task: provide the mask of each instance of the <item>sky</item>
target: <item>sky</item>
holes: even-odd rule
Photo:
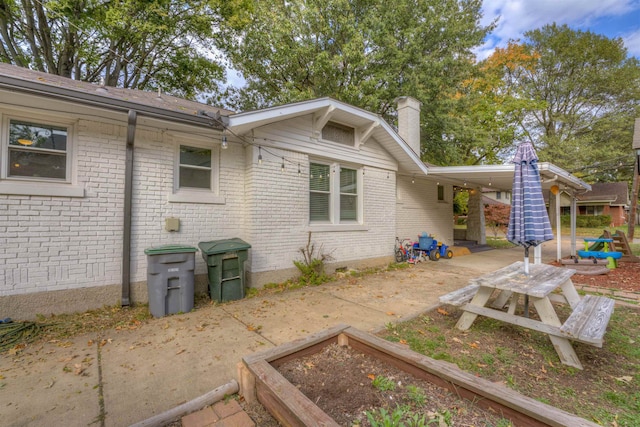
[[[483,17],[482,24],[487,25],[497,18],[497,27],[487,39],[484,45],[476,50],[477,59],[484,59],[490,55],[496,47],[504,47],[510,39],[522,39],[524,32],[540,28],[546,24],[556,23],[560,25],[567,24],[571,29],[589,31],[611,38],[622,38],[630,56],[640,57],[640,0],[483,0]]]

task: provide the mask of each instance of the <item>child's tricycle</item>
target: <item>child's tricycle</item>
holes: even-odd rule
[[[423,253],[427,257],[433,261],[438,261],[442,256],[450,260],[453,256],[453,252],[448,246],[441,242],[439,242],[432,237],[423,234],[422,236],[419,236],[419,242],[414,244],[414,251],[419,251]]]

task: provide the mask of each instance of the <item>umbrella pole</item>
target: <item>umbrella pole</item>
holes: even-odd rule
[[[527,276],[529,273],[529,247],[525,247],[524,266],[524,271]],[[524,305],[524,314],[527,319],[529,316],[529,296],[525,294]]]

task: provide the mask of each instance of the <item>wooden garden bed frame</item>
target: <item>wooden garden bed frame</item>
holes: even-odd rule
[[[597,425],[567,412],[519,394],[508,388],[462,371],[453,364],[433,359],[414,352],[403,346],[388,341],[346,325],[339,325],[301,339],[244,357],[238,365],[240,393],[247,402],[259,402],[284,426],[315,426],[336,427],[337,423],[280,374],[276,368],[285,362],[319,352],[325,347],[333,343],[346,346],[379,359],[415,376],[433,383],[450,391],[482,408],[490,410],[512,421],[515,426],[582,426],[596,427]]]

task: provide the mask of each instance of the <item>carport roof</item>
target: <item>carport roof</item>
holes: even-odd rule
[[[499,191],[511,191],[515,167],[514,163],[507,165],[486,165],[464,166],[429,166],[429,175],[432,179],[436,179],[456,185],[466,185],[471,188],[478,187],[494,188]],[[580,192],[591,190],[591,186],[563,169],[548,162],[542,162],[538,164],[542,181],[543,190],[549,190],[553,185],[557,185],[562,189]]]

